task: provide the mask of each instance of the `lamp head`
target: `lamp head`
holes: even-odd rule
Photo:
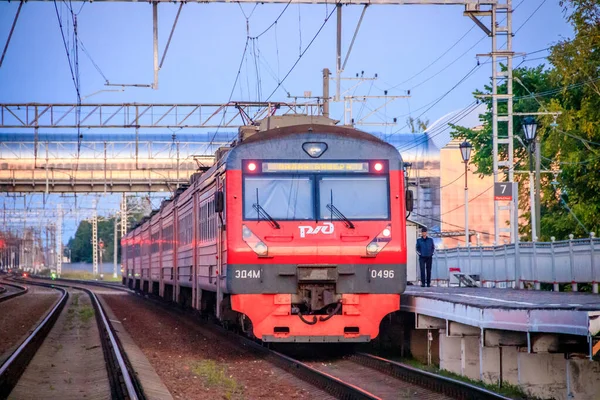
[[[472,145],[466,140],[459,145],[459,146],[461,153],[462,158],[465,163],[469,163],[472,147]]]
[[[537,124],[534,117],[526,117],[523,121],[523,128],[525,136],[526,141],[531,142],[536,139],[535,138],[537,133]]]

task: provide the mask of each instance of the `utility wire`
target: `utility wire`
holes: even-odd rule
[[[234,82],[232,86],[230,94],[227,103],[228,104],[230,103],[238,81],[241,71],[246,53],[248,49],[250,40],[250,36],[247,36],[243,52],[240,61]],[[223,113],[223,116],[212,137],[206,149],[207,151],[211,147],[214,141],[219,130],[225,121],[227,108],[226,107]]]
[[[337,8],[333,8],[332,10],[325,19],[323,23],[318,30],[307,46],[300,54],[298,58],[284,77],[278,84],[268,97],[264,101],[268,101],[275,93],[295,68],[304,55],[309,49],[325,26]],[[340,3],[336,3],[336,5]]]
[[[292,1],[293,0],[289,0],[287,4],[286,4],[284,8],[275,20],[275,21],[270,24],[269,26],[256,36],[250,37],[252,39],[257,39],[259,38],[268,32],[271,28],[275,27],[280,19],[288,8]],[[249,18],[250,17],[246,18],[249,19]]]
[[[419,115],[416,119],[418,119],[431,109],[436,105],[450,93],[463,82],[471,76],[480,66],[481,65],[476,65],[466,74],[452,87],[446,92],[432,103],[428,108]],[[396,133],[400,131],[408,126],[408,123],[401,128],[395,131],[394,133]]]
[[[423,73],[427,70],[434,65],[447,54],[463,40],[476,26],[474,24],[470,29],[465,32],[457,41],[444,52],[428,65],[417,73],[408,78],[402,82],[389,88],[388,90],[393,90],[401,86],[415,78]],[[478,44],[479,42],[475,43]]]
[[[106,84],[110,83],[106,76],[95,61],[94,60],[91,55],[86,48],[83,42],[80,38],[78,38],[79,42],[80,45],[83,52],[88,58],[97,71],[102,77],[105,81]]]
[[[514,33],[515,34],[519,32],[527,23],[537,12],[546,2],[548,0],[542,0],[540,4],[538,6],[529,16],[517,29]]]
[[[472,198],[467,202],[470,203],[480,197],[494,187],[494,185],[492,185],[476,196]],[[459,209],[464,207],[464,204],[462,204],[452,209],[441,214],[440,213],[441,216],[444,215],[451,213]]]

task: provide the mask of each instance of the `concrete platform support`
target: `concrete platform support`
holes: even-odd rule
[[[545,399],[553,398],[557,400],[567,399],[567,382],[566,375],[567,365],[563,354],[537,353],[539,354],[518,353],[518,368],[519,372],[518,383],[521,388],[529,395]]]
[[[517,347],[502,347],[502,376],[503,382],[512,383],[510,384],[519,385],[519,369],[518,359],[519,351]]]
[[[461,343],[461,374],[471,379],[478,380],[480,379],[480,351],[479,353],[480,345],[480,338],[477,336],[460,337]]]
[[[567,392],[565,398],[569,399],[586,400],[597,400],[600,396],[600,363],[587,360],[566,360],[567,378]]]
[[[480,347],[480,379],[486,383],[497,384],[500,382],[501,372],[500,374],[501,363],[500,353],[502,350],[502,360],[504,363],[504,349],[501,347]]]
[[[447,337],[444,333],[440,333],[439,342],[440,368],[476,380],[480,380],[480,362],[479,347],[480,349],[479,337]]]
[[[461,366],[462,364],[461,337],[447,337],[444,331],[440,331],[439,340],[440,368],[457,374],[462,374],[462,370]]]
[[[412,330],[410,338],[410,351],[413,357],[423,364],[428,364],[429,357],[432,364],[439,365],[440,363],[439,338],[444,335],[438,334],[438,330]]]

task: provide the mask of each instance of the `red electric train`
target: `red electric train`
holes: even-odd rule
[[[324,122],[312,123],[261,130],[257,127],[243,130],[234,146],[218,150],[214,165],[205,172],[193,176],[189,187],[181,189],[122,239],[123,255],[123,282],[132,288],[152,293],[208,313],[213,313],[224,323],[239,325],[246,331],[265,342],[365,342],[377,337],[381,320],[386,314],[399,310],[400,296],[406,285],[406,213],[404,169],[400,154],[394,147],[365,132]]]

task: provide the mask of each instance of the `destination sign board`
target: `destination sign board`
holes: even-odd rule
[[[300,162],[262,162],[262,172],[266,173],[273,172],[336,172],[340,173],[349,172],[369,172],[369,162],[320,162],[316,163]]]

